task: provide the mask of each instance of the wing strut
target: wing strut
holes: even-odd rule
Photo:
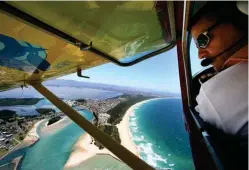
[[[121,145],[107,135],[87,120],[71,107],[69,106],[61,100],[55,95],[51,92],[39,82],[30,81],[29,84],[33,87],[52,103],[59,109],[64,113],[78,125],[83,129],[90,135],[103,144],[106,148],[112,152],[125,163],[133,169],[138,170],[149,170],[154,169],[138,157]]]

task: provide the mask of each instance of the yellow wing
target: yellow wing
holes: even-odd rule
[[[146,1],[148,2],[104,2],[87,1],[83,2],[1,2],[0,7],[0,19],[1,23],[0,32],[0,91],[15,87],[22,85],[28,80],[44,80],[61,76],[76,72],[77,68],[86,69],[106,63],[111,60],[125,63],[155,51],[169,47],[172,43],[165,43],[154,2]],[[86,50],[91,47],[95,50]],[[91,45],[87,48],[86,44]],[[103,58],[105,55],[107,59]]]

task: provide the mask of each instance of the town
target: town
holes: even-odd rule
[[[8,152],[18,146],[25,137],[29,131],[30,131],[34,124],[40,120],[45,119],[49,119],[55,116],[55,111],[52,109],[35,109],[39,112],[43,112],[38,115],[33,116],[35,115],[19,116],[15,111],[7,110],[1,110],[0,113],[0,157],[4,155]],[[45,114],[43,113],[46,112]]]
[[[53,122],[48,124],[49,125],[59,120],[65,115],[60,112],[56,113],[54,109],[48,108],[36,108],[36,111],[40,114],[34,115],[28,115],[22,116],[18,115],[15,111],[9,110],[0,110],[0,158],[12,150],[19,145],[34,125],[38,120],[47,119]],[[73,107],[77,107],[88,110],[93,113],[95,119],[94,120],[95,125],[103,125],[108,124],[107,121],[110,116],[107,112],[111,109],[118,105],[118,104],[127,100],[127,98],[123,97],[119,97],[110,99],[102,100],[87,100],[83,99],[75,100],[64,100],[64,102]]]
[[[119,103],[127,101],[127,98],[124,98],[120,97],[118,98],[109,99],[103,100],[78,100],[76,101],[76,105],[84,109],[88,110],[94,114],[95,120],[98,124],[108,124],[107,120],[109,119],[110,115],[106,113],[108,112],[108,111],[118,105]]]

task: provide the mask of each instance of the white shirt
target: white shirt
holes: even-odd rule
[[[227,133],[232,134],[236,134],[248,121],[248,63],[239,63],[228,68],[210,79],[206,82],[202,84],[198,95],[196,99],[198,104],[195,109],[200,113],[200,117],[205,121],[213,125]]]

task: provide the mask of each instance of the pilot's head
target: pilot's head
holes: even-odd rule
[[[247,47],[244,46],[228,57],[224,52],[225,51],[228,55],[231,48],[238,42],[240,42],[243,37],[247,37],[248,35],[247,31],[248,27],[247,15],[240,12],[237,8],[235,2],[215,2],[209,3],[201,9],[197,13],[190,22],[191,26],[190,30],[193,38],[195,42],[198,49],[198,57],[201,59],[208,58],[211,64],[212,64],[216,71],[220,71],[224,66],[229,57],[233,57],[236,55],[244,55],[246,56],[239,56],[248,58],[248,52]]]

